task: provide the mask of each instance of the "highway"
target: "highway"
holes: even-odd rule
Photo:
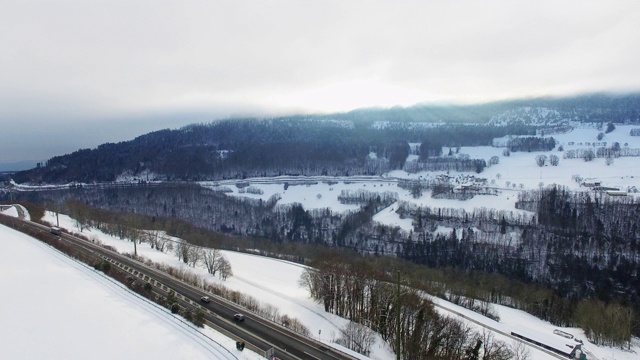
[[[235,340],[244,342],[246,347],[264,356],[271,350],[270,355],[283,360],[310,359],[332,360],[339,359],[357,359],[352,356],[327,346],[313,339],[300,335],[273,322],[254,315],[242,308],[226,300],[194,287],[179,280],[130,258],[92,243],[88,241],[62,232],[57,238],[61,241],[65,241],[72,245],[79,251],[94,256],[99,256],[109,261],[114,265],[148,282],[154,287],[154,291],[165,296],[169,289],[174,290],[181,306],[195,309],[199,306],[206,310],[205,314],[206,324]],[[50,227],[25,220],[19,220],[15,222],[36,230],[49,233]],[[237,313],[245,314],[245,320],[241,322],[235,322],[232,316]],[[208,295],[211,299],[211,303],[204,303],[199,300],[204,295]]]

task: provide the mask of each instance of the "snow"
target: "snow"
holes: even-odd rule
[[[2,213],[2,214],[14,217],[18,217],[18,212],[16,208],[17,207],[12,206],[7,209],[0,212]]]
[[[60,254],[38,241],[4,227],[0,227],[0,238],[7,243],[1,259],[5,277],[0,277],[0,285],[11,292],[26,292],[27,300],[6,297],[13,302],[0,311],[3,324],[16,324],[10,327],[19,331],[13,331],[0,341],[0,347],[6,341],[11,354],[22,356],[24,337],[39,335],[55,355],[59,344],[49,334],[59,330],[58,322],[64,320],[67,331],[83,332],[77,335],[89,348],[101,345],[100,338],[116,339],[120,349],[130,349],[117,354],[107,352],[104,358],[134,358],[126,356],[144,350],[144,358],[168,359],[171,352],[172,358],[199,359],[216,350],[202,344],[210,344],[211,342],[194,340],[201,332],[176,320],[171,314],[141,300],[127,289],[115,284],[88,267],[80,264]],[[207,280],[256,297],[262,304],[274,305],[280,312],[298,319],[310,329],[313,337],[330,346],[346,350],[332,343],[348,320],[325,312],[320,305],[310,300],[305,289],[298,287],[297,282],[304,268],[299,264],[242,253],[223,251],[225,257],[230,261],[234,275],[225,282],[206,274],[206,269],[196,268],[191,270],[206,277]],[[553,330],[559,329],[585,341],[586,338],[581,328],[559,328],[522,311],[494,304],[492,305],[500,318],[498,322],[441,299],[431,297],[441,314],[457,317],[481,333],[483,327],[467,319],[470,319],[508,334],[514,329],[526,328],[540,336],[563,338],[553,334]],[[591,355],[589,359],[612,360],[637,360],[640,340],[634,338],[631,352],[614,348],[600,347],[584,341],[584,346]],[[94,229],[84,230],[83,235],[114,247],[121,252],[132,252],[133,246],[130,241],[114,238]],[[178,267],[185,266],[175,256],[152,249],[145,243],[138,245],[138,252],[141,256]],[[30,312],[29,318],[53,319],[38,326],[47,330],[33,332],[30,324],[20,324],[24,322],[24,314],[6,309],[38,309],[37,316]],[[378,338],[369,358],[375,360],[388,360],[395,358],[389,347]],[[134,341],[123,335],[121,339],[115,335],[101,333],[101,331],[116,331],[121,328],[140,329],[144,326],[145,338],[141,340],[136,337]],[[237,356],[234,342],[208,329],[204,332]],[[189,344],[189,351],[194,352],[192,357],[187,357],[182,353],[177,358],[171,350],[163,348],[165,344],[172,344],[172,350],[177,342]],[[76,232],[75,220],[63,214],[59,215],[60,227]],[[554,357],[534,348],[530,348],[530,360],[556,359]],[[96,312],[95,298],[105,299],[100,301],[99,312],[105,312],[104,318],[98,318],[102,314],[86,315],[83,311]],[[87,356],[77,356],[74,349],[71,358],[67,352],[52,358],[79,359]],[[494,332],[494,338],[512,344],[514,339]],[[33,259],[28,261],[39,265],[38,270],[24,267],[25,258]],[[53,224],[56,222],[54,213],[46,212],[44,220]],[[20,255],[18,248],[25,247],[37,253]],[[74,308],[73,316],[60,311],[57,315],[53,310]],[[47,294],[48,299],[45,305],[38,297]],[[85,324],[81,319],[91,318],[91,324]],[[147,344],[161,338],[163,343]],[[240,359],[256,359],[261,357],[240,357]],[[239,355],[250,356],[246,350]],[[28,356],[28,358],[38,358],[39,356]],[[14,272],[10,278],[6,274]],[[369,359],[358,354],[361,359]],[[21,274],[32,274],[28,277]],[[95,329],[91,325],[97,324]]]
[[[365,359],[366,357],[351,352],[331,342],[336,337],[347,322],[347,320],[325,312],[320,305],[316,304],[308,297],[308,293],[297,285],[298,281],[303,270],[301,265],[258,256],[227,251],[223,251],[224,256],[228,259],[232,266],[233,276],[224,281],[209,275],[204,267],[189,268],[171,253],[164,253],[151,248],[148,243],[137,244],[138,255],[156,262],[167,264],[177,268],[185,268],[204,277],[205,281],[222,285],[230,289],[239,291],[258,299],[261,304],[269,304],[279,309],[281,314],[285,314],[298,319],[310,329],[312,335],[317,336],[320,330],[320,341]],[[133,246],[132,242],[105,234],[95,229],[84,229],[81,234],[92,240],[98,241],[106,245],[112,246],[122,253],[133,253]],[[60,214],[58,220],[61,228],[78,233],[75,220],[64,214]],[[56,225],[55,213],[47,211],[43,220]],[[386,359],[389,352],[382,349],[382,357],[371,356],[372,359]]]
[[[3,250],[0,254],[0,286],[3,290],[3,300],[0,309],[0,322],[3,328],[0,343],[3,358],[8,359],[120,359],[231,359],[255,360],[264,358],[246,349],[242,352],[235,349],[235,342],[209,328],[197,329],[164,309],[151,303],[131,292],[122,285],[59,252],[39,241],[5,226],[0,226],[0,234]]]
[[[243,180],[264,192],[259,195],[247,193],[240,193],[233,180],[202,184],[213,188],[225,186],[233,191],[226,195],[268,200],[273,195],[280,195],[279,205],[298,203],[308,210],[329,208],[335,212],[357,211],[358,206],[341,204],[337,199],[342,190],[356,191],[360,189],[381,193],[387,191],[396,193],[399,200],[425,207],[463,209],[468,212],[482,208],[492,208],[522,214],[533,215],[529,212],[515,209],[518,192],[555,184],[579,191],[588,191],[573,180],[573,175],[579,175],[584,179],[596,177],[603,182],[603,186],[619,188],[625,192],[630,187],[640,188],[640,157],[620,157],[615,159],[613,165],[607,166],[604,158],[597,158],[590,162],[586,162],[582,159],[563,159],[563,152],[556,150],[560,144],[565,150],[593,148],[593,142],[607,142],[607,146],[611,146],[614,142],[619,142],[622,148],[626,143],[631,148],[640,148],[640,137],[629,136],[630,130],[638,126],[618,125],[614,131],[605,135],[601,141],[597,141],[597,135],[601,131],[593,127],[576,128],[568,133],[548,135],[558,141],[556,149],[546,152],[512,152],[508,157],[502,155],[504,148],[488,146],[472,147],[461,147],[457,156],[466,155],[473,159],[483,159],[488,162],[492,156],[499,156],[499,164],[488,166],[481,174],[452,172],[430,172],[410,173],[400,170],[395,170],[380,176],[364,176],[337,178],[325,177],[284,177],[249,179]],[[473,175],[488,179],[488,185],[499,190],[498,195],[478,195],[466,201],[447,199],[431,199],[431,191],[424,191],[420,197],[414,199],[409,190],[399,188],[397,184],[400,179],[433,179],[442,173],[454,177],[460,175]],[[400,219],[395,211],[398,205],[394,204],[375,215],[374,220],[386,225],[397,226],[406,231],[412,231],[411,222],[406,219]],[[548,156],[555,155],[561,159],[558,166],[547,165],[540,167],[536,165],[535,157],[540,154]],[[284,191],[285,180],[291,184],[308,180],[317,184],[291,185]],[[417,149],[420,143],[410,143],[411,149]],[[408,160],[418,159],[416,154],[410,155]],[[447,155],[449,148],[444,147],[442,152]],[[329,185],[329,181],[337,181],[337,183]],[[638,196],[631,192],[629,196]],[[576,145],[568,145],[571,141]]]
[[[391,226],[396,226],[402,229],[409,231],[413,228],[413,220],[410,218],[400,218],[399,214],[396,212],[398,209],[398,202],[396,202],[374,215],[373,220],[377,222]]]
[[[144,358],[169,358],[170,349],[164,349],[164,343],[189,342],[201,332],[176,324],[173,317],[139,300],[124,300],[127,290],[113,285],[107,280],[98,280],[95,272],[48,250],[47,256],[27,253],[23,256],[15,256],[18,242],[34,243],[28,249],[45,251],[46,246],[0,228],[0,237],[5,243],[3,274],[0,278],[2,289],[33,295],[35,299],[45,293],[52,298],[62,298],[64,302],[46,302],[5,296],[11,302],[0,311],[2,324],[14,324],[0,342],[4,352],[17,357],[40,358],[37,347],[29,346],[30,337],[43,336],[40,340],[55,356],[58,345],[50,334],[59,331],[60,316],[64,316],[65,330],[74,332],[74,340],[79,337],[78,353],[85,344],[102,345],[101,338],[117,339],[118,349],[129,349],[128,353],[111,353],[103,358],[124,358],[144,348]],[[578,191],[591,191],[572,180],[573,175],[602,180],[603,186],[618,187],[622,190],[635,186],[640,189],[640,158],[617,157],[612,165],[607,166],[601,157],[587,163],[582,159],[564,159],[562,151],[536,152],[512,152],[510,157],[502,156],[502,148],[488,147],[462,147],[458,153],[487,160],[493,156],[500,156],[499,164],[488,167],[480,174],[435,172],[411,174],[398,170],[380,176],[339,178],[311,177],[247,179],[251,186],[261,190],[263,194],[240,193],[234,181],[203,184],[213,188],[226,187],[233,191],[228,195],[267,200],[276,193],[280,198],[278,205],[300,203],[306,209],[330,209],[335,212],[357,211],[358,205],[342,205],[337,199],[342,190],[392,191],[398,194],[398,201],[373,216],[375,221],[410,231],[412,227],[411,219],[401,219],[396,211],[401,201],[423,206],[463,209],[467,211],[485,207],[530,214],[514,208],[518,191],[556,184]],[[305,290],[298,287],[297,282],[303,269],[300,265],[256,256],[225,251],[235,274],[225,282],[209,276],[207,280],[250,295],[301,321],[324,343],[330,346],[346,320],[324,312],[322,307],[309,299]],[[413,198],[409,191],[397,186],[399,179],[429,179],[441,174],[455,176],[464,174],[485,177],[500,191],[498,195],[481,195],[465,201],[432,198],[428,190],[418,198]],[[511,329],[527,328],[544,336],[553,336],[553,329],[559,329],[581,339],[587,339],[581,329],[559,328],[521,311],[493,304],[501,320],[497,322],[440,299],[434,299],[442,312],[454,316],[453,311],[510,334]],[[639,359],[640,339],[634,337],[632,351],[596,346],[585,341],[584,347],[591,353],[590,359],[611,360]],[[566,150],[588,148],[586,141],[594,142],[600,130],[592,128],[576,128],[569,133],[552,135]],[[613,132],[605,135],[601,142],[627,144],[631,148],[640,148],[640,137],[630,137],[629,131],[633,126],[618,125]],[[111,237],[90,228],[82,233],[125,252],[134,251],[131,242]],[[140,244],[137,249],[143,257],[175,266],[185,266],[173,256],[151,249],[145,244]],[[395,358],[389,349],[379,338],[370,358],[383,360]],[[105,334],[100,331],[117,333],[119,328],[140,329],[144,323],[145,339]],[[534,158],[538,154],[557,155],[560,159],[559,166],[537,167]],[[86,307],[96,312],[95,293],[109,300],[100,302],[99,313],[111,311],[101,319],[81,313]],[[60,218],[60,227],[76,231],[74,220],[63,214]],[[211,348],[197,342],[188,347],[204,357]],[[531,360],[553,359],[548,354],[531,349]],[[39,266],[37,273],[17,261],[25,258]],[[72,279],[59,284],[44,275],[68,276]],[[139,313],[120,316],[123,308],[136,309]],[[68,313],[56,314],[52,309],[74,309],[71,317]],[[24,320],[45,319],[36,327]],[[496,338],[512,343],[512,339],[496,333]],[[55,223],[53,215],[48,211],[44,220]],[[163,341],[149,345],[145,342],[161,337]],[[3,212],[17,217],[17,211],[12,208]],[[12,311],[6,309],[29,309],[29,314]],[[205,269],[195,268],[195,272],[207,277]],[[294,184],[305,180],[318,182],[314,184]],[[66,352],[52,358],[70,358]],[[439,227],[437,232],[450,232],[449,228]],[[34,275],[13,281],[24,273]],[[37,285],[33,292],[23,284]],[[86,318],[92,319],[91,325],[79,321]],[[234,351],[233,342],[223,346]],[[182,353],[171,358],[186,358]],[[480,331],[480,325],[469,323]],[[291,183],[285,191],[284,182]],[[5,275],[21,269],[10,277]],[[75,275],[66,275],[71,269]],[[114,308],[108,305],[115,302]]]
[[[336,184],[330,184],[321,180],[316,185],[290,185],[284,191],[284,182],[287,180],[280,178],[273,178],[274,183],[265,184],[255,183],[250,180],[251,186],[262,190],[264,194],[240,193],[238,188],[234,186],[226,186],[233,191],[226,194],[230,196],[239,196],[266,201],[273,195],[278,195],[282,197],[278,202],[279,205],[284,205],[297,203],[302,205],[306,209],[319,209],[330,208],[336,212],[354,211],[359,209],[359,205],[347,204],[341,204],[337,199],[342,190],[355,190],[367,188],[367,184],[359,183],[346,183],[342,180]],[[221,182],[217,184],[222,184],[231,185],[229,183]],[[215,189],[217,187],[208,185]],[[373,187],[372,183],[369,187]]]

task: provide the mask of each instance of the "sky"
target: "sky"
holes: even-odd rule
[[[296,0],[136,1],[108,0],[1,0],[0,13],[0,163],[46,159],[82,148],[92,148],[102,143],[129,140],[146,132],[234,116],[346,111],[364,107],[406,106],[418,103],[472,103],[530,96],[561,95],[600,91],[637,91],[640,77],[640,2],[633,0],[594,1],[506,0],[395,1],[377,0],[301,1]]]

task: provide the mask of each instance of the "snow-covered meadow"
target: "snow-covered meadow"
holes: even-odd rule
[[[258,194],[244,191],[237,187],[236,180],[202,184],[215,189],[224,188],[228,195],[267,200],[275,195],[280,197],[277,204],[281,205],[300,203],[306,210],[328,208],[336,212],[355,210],[358,206],[341,204],[338,198],[342,191],[392,192],[397,194],[398,200],[424,207],[465,209],[469,212],[482,207],[524,213],[528,212],[515,209],[518,191],[554,184],[565,186],[571,189],[589,191],[574,180],[574,174],[586,179],[599,179],[603,186],[620,188],[625,191],[634,187],[640,190],[640,157],[615,157],[613,164],[607,165],[604,158],[598,158],[586,163],[582,158],[570,159],[563,158],[564,152],[577,149],[595,148],[593,144],[606,142],[609,147],[615,142],[633,149],[640,148],[640,137],[629,135],[631,129],[638,126],[618,125],[616,129],[598,142],[597,137],[601,131],[593,127],[576,128],[568,133],[547,135],[557,140],[556,148],[548,152],[511,152],[510,156],[503,156],[503,147],[460,147],[459,154],[467,154],[471,159],[484,159],[489,163],[491,156],[499,156],[499,163],[485,168],[480,174],[450,172],[450,176],[472,175],[487,179],[489,185],[498,189],[498,195],[477,195],[472,199],[464,201],[449,199],[432,199],[430,191],[425,191],[419,198],[414,198],[409,190],[398,187],[398,181],[402,179],[432,179],[447,172],[431,172],[409,173],[399,170],[392,171],[381,176],[361,176],[345,178],[319,177],[300,178],[294,177],[248,179],[241,181],[262,192]],[[397,202],[375,215],[374,220],[387,225],[396,226],[408,231],[413,230],[410,219],[402,219],[395,211],[398,206]],[[547,165],[539,167],[535,160],[536,155],[556,155],[561,159],[558,166]],[[629,196],[640,196],[630,192]],[[448,153],[449,147],[442,152]],[[561,145],[564,151],[558,151]],[[303,184],[294,185],[297,181]]]
[[[116,358],[133,358],[126,354],[151,355],[158,359],[172,358],[191,359],[210,358],[213,351],[227,351],[241,359],[256,359],[260,356],[245,351],[241,353],[236,350],[233,342],[210,329],[198,330],[181,322],[166,311],[144,301],[123,287],[114,283],[88,267],[77,263],[34,239],[4,227],[0,227],[1,237],[6,242],[3,263],[3,274],[14,273],[11,278],[0,277],[4,289],[23,294],[28,300],[16,296],[8,308],[19,309],[39,309],[39,316],[30,311],[29,319],[40,318],[48,320],[38,324],[38,332],[30,331],[34,323],[22,324],[24,317],[21,312],[5,310],[0,312],[4,324],[15,324],[9,328],[20,330],[8,333],[0,342],[7,341],[7,348],[19,358],[25,336],[43,337],[53,353],[60,351],[51,334],[59,333],[57,322],[65,320],[65,330],[76,339],[83,336],[87,348],[104,346],[104,339],[108,338],[110,343],[119,343]],[[298,264],[247,254],[224,251],[224,255],[230,262],[235,275],[224,281],[207,275],[205,269],[197,267],[191,270],[206,277],[207,281],[216,282],[259,299],[261,303],[275,306],[280,312],[297,318],[310,329],[314,337],[331,346],[338,346],[332,343],[348,320],[324,312],[321,306],[310,300],[306,291],[297,285],[303,267]],[[558,337],[552,331],[558,328],[521,311],[494,305],[501,320],[497,322],[443,300],[434,298],[440,312],[459,318],[481,333],[483,327],[466,319],[470,318],[480,323],[507,333],[514,329],[525,327],[544,336]],[[611,360],[629,360],[639,358],[640,340],[634,339],[632,352],[585,343],[585,347],[590,354],[590,359]],[[133,246],[130,241],[112,237],[94,229],[84,229],[83,235],[114,247],[121,252],[132,252]],[[152,249],[145,243],[138,246],[139,254],[152,260],[177,266],[186,266],[173,255]],[[393,359],[395,354],[378,338],[369,358],[379,360]],[[77,232],[75,220],[60,214],[59,221],[62,228]],[[530,360],[555,359],[544,352],[530,348]],[[176,353],[163,348],[168,343],[174,350],[187,345],[190,350],[175,357]],[[559,329],[584,340],[584,333],[577,328]],[[76,354],[86,354],[82,348],[57,358],[85,358]],[[514,339],[495,333],[495,338],[512,345]],[[54,224],[56,220],[53,213],[47,211],[44,220]],[[24,267],[25,259],[34,259],[28,262],[38,264],[38,268]],[[61,302],[41,301],[46,294],[47,299],[61,299]],[[5,212],[16,217],[18,212],[11,208]],[[217,343],[202,338],[203,332]],[[119,338],[120,328],[129,330]],[[94,315],[86,315],[83,311],[93,311]],[[43,274],[57,274],[50,279]],[[83,321],[87,318],[92,319],[89,325]],[[69,313],[60,309],[75,309]],[[216,358],[226,358],[219,355],[212,355]],[[131,333],[140,334],[135,336],[126,336]]]
[[[0,234],[5,251],[1,262],[4,276],[0,276],[2,288],[21,295],[8,297],[7,305],[0,312],[0,318],[6,330],[0,346],[11,358],[40,358],[34,345],[39,340],[49,348],[53,358],[85,358],[90,348],[102,358],[131,358],[144,350],[144,357],[193,359],[210,358],[213,351],[229,351],[242,359],[260,358],[246,350],[238,355],[233,342],[208,329],[204,332],[222,346],[203,345],[202,332],[182,323],[167,312],[147,303],[86,267],[78,264],[36,241],[0,226]],[[432,178],[444,172],[410,174],[403,171],[394,171],[379,177],[325,178],[304,178],[308,183],[296,185],[291,178],[251,179],[244,180],[261,193],[242,192],[232,181],[203,185],[227,189],[229,195],[267,200],[275,195],[279,196],[278,205],[301,203],[305,209],[329,208],[339,212],[355,210],[358,206],[341,204],[337,198],[343,190],[351,191],[396,192],[399,201],[425,206],[471,210],[484,207],[517,212],[515,205],[518,191],[556,184],[582,191],[591,191],[573,180],[574,176],[597,179],[605,186],[626,190],[635,187],[640,189],[640,157],[619,157],[609,166],[602,157],[586,163],[582,158],[563,159],[563,151],[588,147],[585,142],[595,142],[600,131],[594,128],[578,128],[568,133],[552,135],[564,149],[545,152],[513,152],[508,156],[502,156],[503,147],[461,147],[459,152],[473,158],[489,159],[497,155],[501,161],[474,175],[488,179],[490,184],[500,190],[498,195],[480,195],[465,201],[432,198],[428,190],[416,199],[408,191],[397,186],[399,179]],[[279,309],[281,313],[297,318],[321,341],[330,345],[348,321],[323,311],[297,283],[303,269],[300,265],[246,254],[223,252],[232,265],[234,276],[223,282],[207,275],[204,268],[192,269],[212,281],[250,295]],[[556,327],[521,311],[495,305],[501,321],[497,322],[442,300],[434,299],[442,312],[456,316],[451,310],[507,333],[513,328],[524,327],[551,337]],[[591,359],[610,360],[640,359],[640,341],[633,338],[633,349],[629,351],[597,346],[584,342]],[[401,219],[396,210],[400,204],[394,203],[374,216],[375,221],[408,230],[412,229],[411,219]],[[640,148],[640,137],[629,137],[630,126],[620,125],[602,139],[610,145],[617,142],[630,148]],[[85,229],[83,235],[114,247],[121,252],[133,252],[132,242],[106,235],[94,229]],[[154,261],[185,267],[173,254],[162,253],[142,244],[138,248],[139,254]],[[395,358],[393,352],[378,338],[369,358],[382,360]],[[70,342],[59,330],[60,316],[65,322],[65,331],[73,334],[73,343],[82,342],[77,351],[57,352]],[[540,154],[560,156],[559,166],[536,166],[535,157]],[[74,220],[61,214],[60,227],[78,232]],[[554,358],[538,350],[531,349],[531,359],[537,360]],[[187,345],[190,350],[179,355],[163,347],[166,343],[176,349]],[[101,351],[107,338],[109,344],[117,344],[117,353]],[[578,338],[586,339],[581,329],[561,328]],[[52,213],[47,212],[44,220],[56,224]],[[496,338],[511,343],[512,339],[496,334]],[[91,325],[100,324],[96,328],[88,326],[84,319],[92,319]],[[25,267],[26,259],[39,267]],[[14,208],[4,212],[17,217]],[[481,325],[470,323],[472,327],[481,330]],[[51,280],[45,274],[57,274]],[[56,278],[68,279],[58,284]],[[48,298],[64,300],[54,303]],[[17,248],[18,243],[31,244]],[[14,309],[29,309],[21,312]]]
[[[234,341],[209,328],[198,329],[177,316],[130,291],[123,285],[35,239],[0,224],[0,240],[3,251],[0,252],[0,286],[4,293],[0,313],[1,334],[0,339],[0,352],[3,359],[102,359],[106,360],[117,359],[232,359],[255,360],[264,358],[246,349],[242,352],[235,349]],[[6,210],[10,215],[18,216],[16,210]]]

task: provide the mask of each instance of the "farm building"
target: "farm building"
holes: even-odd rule
[[[595,180],[586,180],[580,185],[587,187],[597,187],[602,185],[601,181]]]
[[[606,193],[607,195],[612,196],[626,196],[628,195],[626,191],[614,190],[607,190]]]

